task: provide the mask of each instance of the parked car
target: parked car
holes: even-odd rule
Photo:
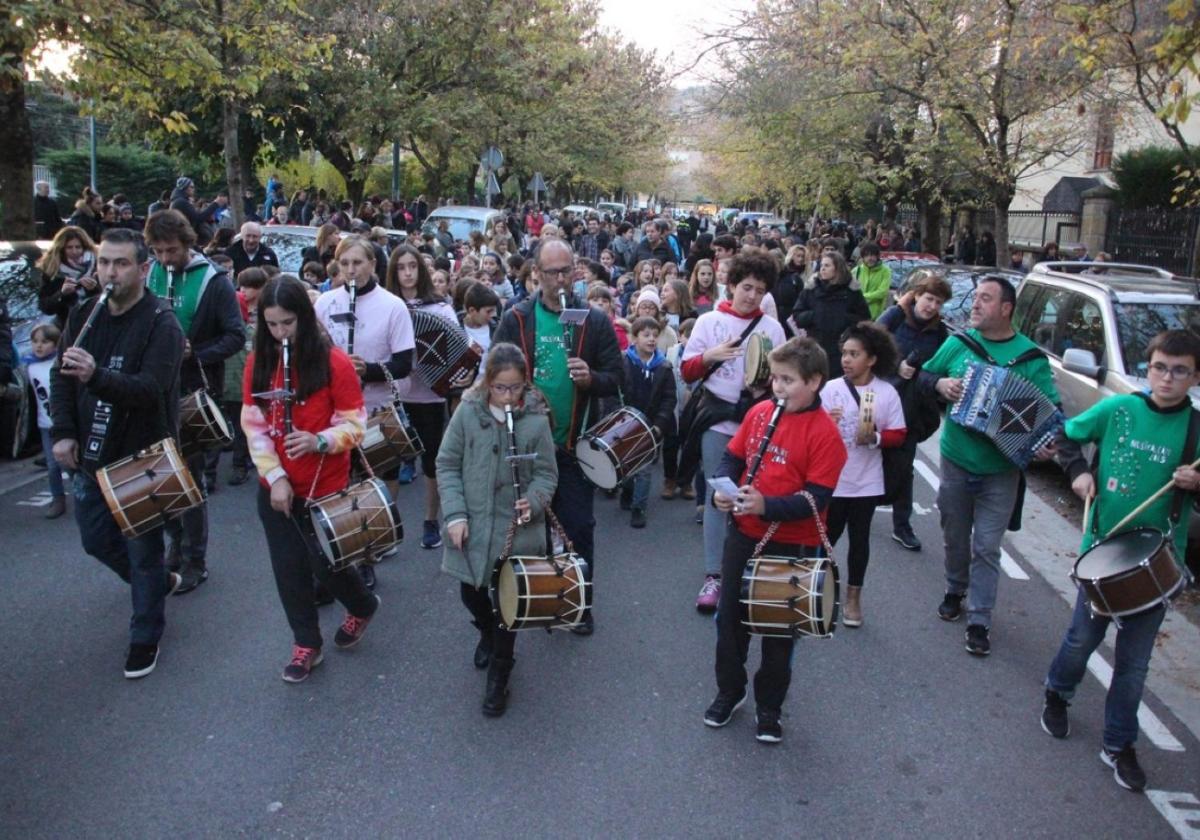
[[[15,358],[13,382],[6,387],[0,385],[0,457],[15,458],[37,444],[36,407],[23,360],[31,354],[31,332],[38,324],[54,320],[39,310],[37,293],[41,283],[41,273],[36,265],[41,256],[52,244],[48,241],[30,242],[0,242],[0,306],[6,311],[12,330],[12,340]]]
[[[486,238],[490,238],[497,220],[504,221],[504,215],[502,211],[484,207],[462,206],[453,205],[434,209],[422,226],[422,233],[436,234],[439,221],[445,219],[449,224],[449,232],[455,241],[468,241],[471,231],[481,231]]]
[[[1006,277],[1016,287],[1023,281],[1023,275],[1017,271],[984,266],[939,265],[923,266],[914,269],[908,273],[903,289],[896,291],[899,296],[922,276],[935,275],[943,277],[950,284],[953,294],[952,298],[943,305],[942,312],[942,320],[953,329],[965,329],[969,327],[969,318],[976,288],[980,280],[986,275],[998,275]]]
[[[916,268],[921,267],[943,265],[942,260],[933,254],[917,252],[897,251],[885,251],[880,254],[880,261],[892,270],[892,279],[891,288],[896,291],[903,288],[909,273]]]
[[[585,218],[591,215],[597,215],[597,209],[589,205],[577,204],[571,204],[562,208],[563,212],[571,212],[575,218]]]
[[[273,250],[278,258],[281,271],[299,276],[302,268],[302,254],[305,248],[316,246],[317,227],[290,225],[263,226],[262,242]],[[396,229],[387,229],[388,250],[407,241],[407,232]],[[240,234],[235,240],[240,239]]]
[[[627,211],[626,205],[616,202],[598,202],[596,206],[596,210],[602,217],[609,216],[612,220],[620,222]]]

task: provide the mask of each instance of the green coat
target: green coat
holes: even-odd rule
[[[444,550],[442,568],[446,573],[477,588],[488,584],[504,546],[516,499],[509,462],[505,458],[510,448],[505,424],[494,419],[481,393],[473,389],[467,392],[447,427],[437,458],[437,480],[444,522],[448,524],[465,518],[469,524],[465,552],[454,548],[443,525]],[[545,555],[545,510],[555,493],[558,475],[547,407],[540,395],[530,389],[526,397],[526,408],[514,410],[518,454],[536,453],[536,458],[520,461],[520,483],[524,496],[531,501],[532,522],[517,527],[512,552],[517,555]]]
[[[241,350],[225,360],[225,373],[222,399],[226,402],[232,402],[241,403],[245,362],[249,351],[253,349],[255,324],[253,320],[245,326],[246,339]]]

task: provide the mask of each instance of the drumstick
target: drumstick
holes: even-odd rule
[[[1152,504],[1172,489],[1174,485],[1174,478],[1161,488],[1122,519],[1106,534],[1105,539],[1111,536],[1118,531],[1143,512]],[[1190,464],[1189,468],[1195,470],[1200,468],[1200,458]]]
[[[84,339],[93,326],[102,308],[105,307],[110,294],[114,288],[112,283],[105,285],[99,298],[82,326],[71,347],[72,349],[76,348],[80,348]],[[63,366],[69,369],[74,366],[65,363]]]
[[[1088,525],[1089,515],[1093,499],[1092,495],[1089,495],[1084,498],[1084,508],[1082,525],[1083,529],[1086,529]]]

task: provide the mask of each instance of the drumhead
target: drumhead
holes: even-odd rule
[[[519,589],[514,564],[511,560],[502,564],[498,570],[497,591],[497,606],[502,620],[505,626],[511,628],[518,619]]]
[[[203,397],[204,405],[211,424],[217,428],[224,439],[228,440],[232,440],[232,434],[223,412],[213,398],[207,392],[203,392]]]
[[[1095,580],[1101,579],[1130,570],[1159,551],[1166,537],[1159,531],[1149,528],[1140,528],[1112,536],[1094,545],[1080,557],[1075,566],[1075,576],[1082,579]]]
[[[593,437],[580,438],[576,448],[576,457],[588,480],[602,490],[616,489],[619,483],[618,465],[614,454],[604,442]]]
[[[389,520],[389,526],[387,532],[370,544],[373,549],[385,550],[395,544],[398,540],[397,532],[399,521],[398,510],[384,481],[377,478],[372,478],[367,481],[371,486]]]
[[[323,554],[331,564],[336,564],[341,558],[329,518],[323,509],[318,505],[311,509],[311,519],[317,539]]]

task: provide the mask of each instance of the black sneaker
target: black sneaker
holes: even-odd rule
[[[422,549],[432,550],[442,547],[442,540],[440,536],[440,529],[438,521],[425,520],[423,523],[423,534],[421,542]]]
[[[645,528],[647,523],[646,515],[644,510],[636,507],[632,512],[630,524],[632,528],[639,529]]]
[[[762,743],[780,743],[783,738],[783,731],[780,721],[780,712],[777,710],[758,707],[756,717],[757,728],[756,735],[756,740]]]
[[[198,568],[190,564],[186,564],[182,570],[182,582],[173,592],[174,595],[182,595],[192,591],[198,587],[208,579],[208,572],[206,568]]]
[[[591,636],[594,632],[594,621],[592,613],[588,608],[582,621],[578,624],[571,627],[571,632],[580,636]]]
[[[375,609],[370,616],[360,618],[347,613],[342,623],[336,632],[334,640],[336,648],[347,649],[357,644],[361,639],[367,627],[381,604],[381,600],[378,595],[373,595],[376,604]]]
[[[130,644],[124,669],[124,676],[128,679],[135,679],[143,677],[151,673],[155,668],[159,649],[157,645],[151,644]]]
[[[911,528],[895,530],[892,535],[892,539],[906,549],[914,552],[922,550],[922,544]]]
[[[982,625],[975,624],[971,624],[967,626],[966,637],[966,650],[971,654],[977,656],[986,656],[990,654],[990,645],[988,629]]]
[[[1121,787],[1134,792],[1141,792],[1146,788],[1147,778],[1138,761],[1133,744],[1129,743],[1124,748],[1117,752],[1113,752],[1106,748],[1101,749],[1100,757],[1103,763],[1114,770],[1114,778]]]
[[[738,696],[719,693],[704,714],[704,721],[705,725],[716,728],[723,727],[729,723],[734,713],[745,703],[747,696],[745,690]]]
[[[1046,688],[1045,695],[1045,702],[1041,718],[1041,727],[1048,734],[1055,738],[1062,739],[1067,737],[1070,732],[1069,720],[1067,710],[1070,704],[1057,692]]]
[[[961,617],[963,613],[962,606],[963,594],[946,593],[942,602],[939,606],[937,611],[938,617],[945,621],[951,622],[956,621]]]

